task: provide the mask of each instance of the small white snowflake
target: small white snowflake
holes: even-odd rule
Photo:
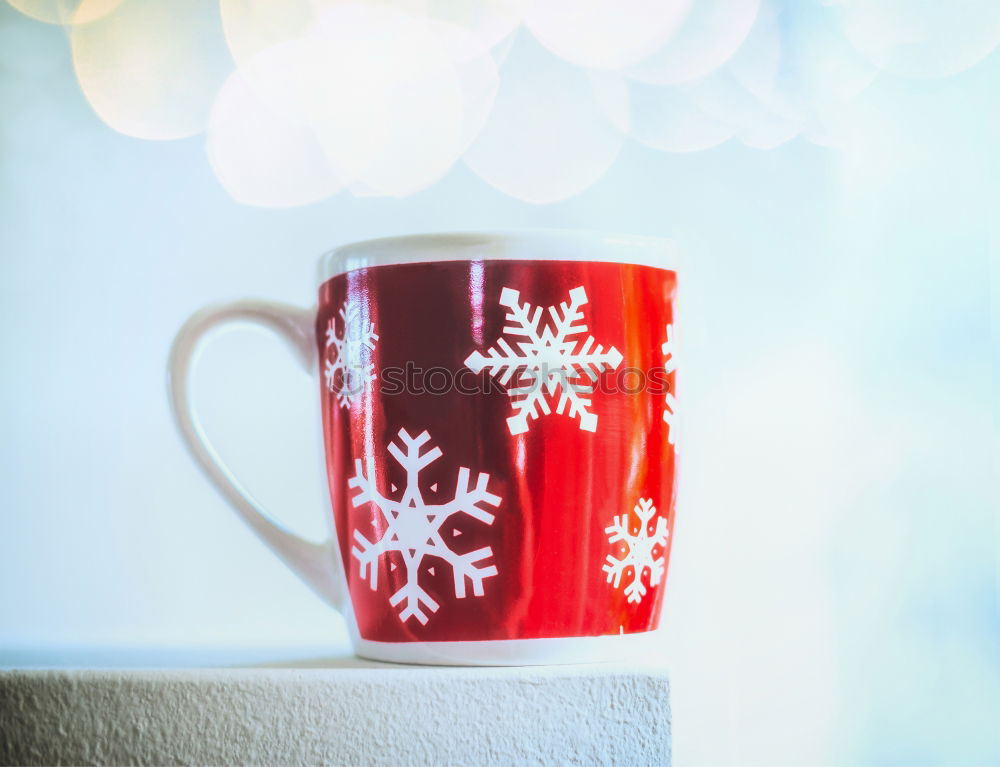
[[[378,559],[387,552],[400,552],[405,568],[405,582],[388,600],[393,607],[403,604],[398,618],[403,622],[412,617],[425,625],[429,619],[423,608],[434,613],[440,606],[420,585],[419,578],[424,558],[435,557],[453,570],[455,597],[466,598],[466,581],[470,582],[474,596],[484,596],[483,579],[499,574],[496,566],[481,563],[492,556],[492,548],[487,546],[462,555],[453,551],[443,539],[441,528],[454,515],[463,514],[491,526],[495,516],[484,506],[497,507],[502,498],[487,491],[489,474],[479,473],[474,488],[470,483],[470,470],[464,466],[458,469],[455,489],[451,500],[440,504],[426,503],[419,487],[419,473],[443,454],[437,446],[421,453],[421,448],[431,439],[427,431],[412,438],[404,428],[398,432],[399,443],[391,443],[387,450],[406,472],[406,484],[399,500],[391,500],[379,491],[375,484],[376,470],[374,460],[369,458],[364,472],[361,460],[355,460],[356,474],[347,484],[362,491],[352,498],[355,508],[369,502],[380,511],[385,520],[385,531],[377,541],[371,541],[355,528],[352,554],[359,562],[359,574],[369,581],[372,591],[377,589]],[[457,528],[452,530],[452,537],[462,534]],[[428,573],[435,574],[432,566]]]
[[[675,452],[677,449],[680,430],[680,417],[676,410],[676,400],[673,394],[668,392],[665,397],[663,419],[667,426],[667,437],[668,443],[674,446]]]
[[[665,357],[664,368],[668,374],[676,370],[677,365],[676,352],[676,337],[675,337],[672,324],[667,324],[665,329],[666,335],[666,340],[662,345],[662,352]]]
[[[590,398],[599,375],[605,369],[615,369],[622,362],[622,354],[612,346],[606,351],[589,335],[582,342],[578,336],[588,330],[580,309],[588,300],[584,286],[579,286],[569,291],[570,302],[548,307],[549,322],[542,323],[543,308],[519,302],[519,291],[504,286],[498,303],[508,309],[503,333],[485,355],[476,349],[465,360],[465,365],[477,373],[485,369],[505,386],[517,373],[516,385],[508,390],[515,414],[506,420],[512,436],[528,431],[529,419],[552,413],[549,402],[559,390],[554,412],[578,418],[582,430],[596,431],[598,416],[590,411]],[[504,335],[516,340],[518,352],[509,344]]]
[[[652,499],[640,499],[633,510],[641,522],[634,532],[630,531],[628,515],[623,514],[614,518],[614,523],[605,530],[609,537],[609,543],[623,542],[621,560],[609,555],[603,569],[607,574],[607,581],[619,589],[622,576],[626,569],[633,568],[632,582],[627,583],[624,590],[629,602],[639,603],[647,590],[641,578],[644,568],[649,570],[649,586],[653,587],[659,584],[665,568],[665,560],[662,550],[669,534],[665,518],[657,516],[655,528],[650,529],[651,520],[657,514]],[[661,547],[660,555],[654,558],[653,549],[657,546]]]
[[[679,417],[676,410],[676,399],[673,392],[668,392],[665,397],[665,408],[663,414],[663,419],[668,425],[667,437],[670,444],[677,448],[679,427]],[[677,371],[677,355],[676,340],[672,324],[667,324],[666,329],[666,340],[662,346],[662,352],[665,358],[664,363],[664,369],[667,374]]]
[[[336,394],[337,401],[342,407],[349,408],[360,396],[366,384],[375,379],[374,366],[366,352],[374,351],[375,343],[379,337],[375,331],[374,322],[368,321],[357,301],[346,301],[339,311],[343,328],[342,334],[337,334],[335,318],[330,320],[326,333],[326,346],[333,349],[332,359],[326,359],[324,374],[327,388]],[[339,385],[337,379],[338,371],[340,375]]]

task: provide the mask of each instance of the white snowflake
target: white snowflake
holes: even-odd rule
[[[391,500],[379,491],[375,483],[376,472],[374,460],[369,458],[365,472],[359,459],[355,461],[356,475],[348,481],[349,487],[361,489],[353,499],[354,507],[370,502],[381,512],[386,524],[383,534],[377,541],[371,541],[355,528],[352,554],[359,562],[360,576],[368,580],[373,591],[377,589],[378,569],[377,560],[386,552],[400,552],[405,568],[405,584],[388,599],[392,606],[403,605],[398,617],[404,622],[412,616],[425,625],[429,619],[423,607],[433,613],[439,609],[438,603],[420,586],[419,576],[425,557],[437,558],[451,568],[454,579],[455,597],[466,597],[466,580],[470,582],[474,596],[484,596],[483,579],[499,574],[496,566],[481,564],[492,555],[492,547],[480,548],[465,554],[459,554],[448,547],[441,533],[442,525],[456,514],[464,514],[491,526],[495,517],[484,506],[498,507],[502,498],[487,491],[489,474],[480,473],[473,488],[470,484],[470,470],[464,466],[458,469],[455,491],[450,501],[440,504],[425,503],[419,487],[419,473],[443,454],[436,446],[421,454],[421,449],[431,438],[427,431],[412,438],[404,428],[398,432],[399,443],[390,443],[387,450],[406,471],[406,485],[399,500]],[[453,536],[462,534],[455,528]]]
[[[670,444],[677,448],[679,425],[679,417],[676,410],[676,400],[673,392],[667,392],[665,399],[665,408],[663,414],[663,419],[668,425],[667,437]],[[667,324],[666,329],[666,340],[662,346],[662,352],[665,358],[664,363],[664,369],[667,374],[677,371],[677,355],[676,340],[672,324]]]
[[[677,351],[676,346],[676,338],[674,334],[672,324],[667,324],[665,329],[666,335],[666,340],[662,345],[662,352],[665,357],[664,368],[668,374],[676,370],[677,366],[677,362],[676,355]]]
[[[507,419],[510,433],[514,435],[528,431],[530,418],[551,414],[549,399],[559,391],[555,412],[577,417],[583,430],[596,431],[598,416],[589,410],[590,398],[599,374],[604,369],[614,369],[622,362],[622,354],[612,346],[606,351],[589,336],[582,342],[578,336],[588,330],[580,309],[588,300],[584,286],[569,290],[569,302],[547,307],[551,323],[542,323],[543,308],[519,303],[519,291],[506,287],[502,290],[499,303],[508,309],[503,333],[485,355],[476,349],[464,362],[475,373],[485,369],[505,386],[517,373],[516,386],[508,390],[515,415]],[[514,350],[503,335],[516,339],[518,351]]]
[[[607,580],[615,588],[619,588],[623,572],[631,566],[633,572],[632,581],[626,585],[624,590],[629,602],[639,603],[647,590],[641,578],[644,568],[649,570],[649,584],[652,588],[660,583],[665,567],[665,560],[662,551],[669,533],[665,519],[661,516],[657,517],[655,528],[650,531],[650,522],[657,512],[652,499],[640,499],[633,509],[641,524],[630,533],[628,514],[623,514],[614,518],[614,523],[605,530],[609,537],[609,543],[623,542],[622,552],[624,556],[621,560],[609,555],[603,569],[607,574]],[[661,546],[661,555],[653,558],[653,548]]]
[[[379,337],[375,331],[374,322],[368,321],[362,312],[362,308],[356,301],[346,301],[339,311],[343,327],[343,334],[337,335],[335,318],[330,320],[326,334],[326,346],[333,349],[332,359],[327,359],[325,365],[325,380],[328,389],[336,394],[337,400],[342,407],[349,408],[359,397],[368,382],[375,379],[374,364],[366,360],[365,350],[372,352]],[[339,371],[340,375],[339,386],[336,378]]]
[[[680,417],[676,410],[676,399],[672,393],[668,392],[665,397],[663,419],[667,424],[667,437],[668,443],[674,446],[675,451],[677,450],[678,440],[680,429]]]

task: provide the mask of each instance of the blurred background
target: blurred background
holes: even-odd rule
[[[253,538],[199,474],[175,435],[165,396],[165,359],[173,334],[190,312],[212,301],[255,295],[307,305],[314,301],[316,258],[332,246],[368,237],[441,230],[566,227],[665,235],[678,241],[682,312],[682,486],[662,634],[672,672],[676,764],[1000,764],[1000,528],[996,500],[998,230],[1000,226],[1000,5],[994,2],[701,0],[629,2],[395,0],[383,3],[324,0],[7,0],[0,3],[0,379],[2,521],[0,549],[0,664],[49,663],[97,650],[117,662],[144,652],[213,652],[218,659],[329,654],[347,646],[343,623]],[[314,383],[299,371],[279,341],[250,329],[220,334],[203,356],[194,382],[205,426],[237,474],[288,526],[318,539],[325,531]]]

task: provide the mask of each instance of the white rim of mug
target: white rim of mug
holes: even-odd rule
[[[600,262],[629,264],[675,271],[676,244],[670,239],[652,236],[555,229],[526,229],[506,231],[426,233],[365,240],[340,246],[327,252],[320,258],[318,271],[320,285],[336,276],[360,269],[381,266],[431,262],[454,261],[517,260]]]

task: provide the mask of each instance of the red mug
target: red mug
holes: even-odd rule
[[[302,309],[258,300],[202,309],[183,326],[173,346],[170,368],[172,405],[181,433],[198,464],[260,538],[345,617],[355,650],[361,656],[388,661],[451,664],[519,664],[598,661],[633,657],[658,626],[673,529],[677,458],[675,322],[676,271],[669,269],[671,243],[654,238],[548,231],[518,233],[429,235],[380,239],[341,247],[322,257],[317,309]],[[318,372],[329,496],[330,539],[322,544],[305,541],[274,522],[218,459],[197,422],[188,391],[189,365],[205,331],[234,319],[261,323],[287,338],[307,368]]]

